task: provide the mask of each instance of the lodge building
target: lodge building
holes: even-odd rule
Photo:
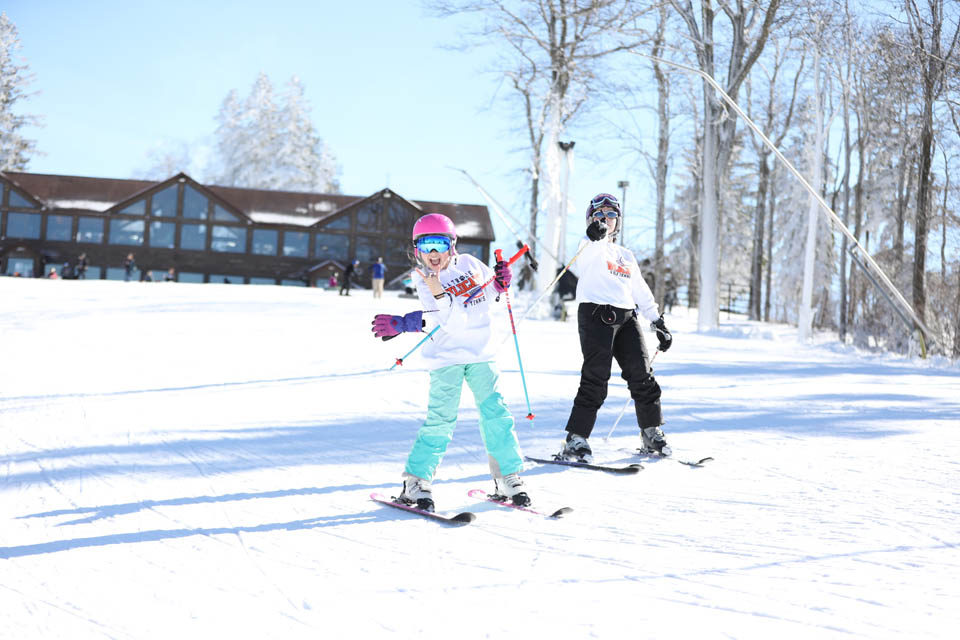
[[[471,253],[489,264],[491,242],[496,239],[486,206],[409,200],[387,188],[366,197],[225,187],[201,184],[182,172],[160,182],[9,172],[0,172],[0,274],[43,278],[53,269],[70,277],[80,254],[87,254],[86,279],[124,279],[124,259],[132,252],[138,269],[133,278],[159,280],[172,268],[177,282],[200,282],[324,286],[333,272],[341,276],[348,263],[358,259],[358,283],[369,287],[370,265],[382,257],[387,265],[387,288],[397,288],[412,266],[410,232],[416,219],[425,213],[438,212],[449,216],[457,226],[459,253]]]

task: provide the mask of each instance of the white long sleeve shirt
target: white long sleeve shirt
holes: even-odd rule
[[[509,321],[503,310],[504,305],[495,304],[496,292],[492,283],[464,307],[464,302],[470,293],[493,276],[493,270],[470,254],[455,254],[447,267],[438,274],[441,285],[446,293],[441,299],[435,299],[425,280],[419,275],[414,276],[418,294],[424,310],[425,332],[429,332],[439,325],[439,329],[423,347],[422,354],[426,365],[430,370],[457,364],[467,364],[494,361]]]
[[[592,241],[585,237],[581,241],[578,249],[583,248],[577,260],[570,268],[578,278],[576,301],[580,303],[586,302],[626,309],[638,308],[638,313],[651,322],[656,321],[659,317],[658,307],[652,292],[642,276],[639,266],[632,252],[624,247],[612,242],[607,238],[597,241]]]

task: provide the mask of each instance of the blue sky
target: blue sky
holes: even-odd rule
[[[28,132],[46,155],[32,160],[28,169],[33,172],[125,178],[146,165],[149,149],[180,140],[198,146],[211,136],[220,104],[231,88],[246,96],[260,70],[268,74],[278,90],[293,74],[300,77],[311,105],[314,124],[342,164],[341,186],[344,193],[365,196],[387,185],[407,198],[485,204],[473,185],[447,166],[464,167],[502,204],[519,216],[526,212],[525,187],[520,171],[525,164],[522,116],[508,102],[509,91],[488,68],[495,51],[489,47],[460,52],[444,48],[457,43],[458,24],[428,16],[418,2],[380,0],[357,2],[275,0],[268,3],[239,0],[235,2],[8,0],[3,9],[19,30],[23,57],[36,77],[31,89],[40,92],[21,105],[21,112],[43,116],[46,126]],[[645,181],[643,168],[620,155],[620,148],[605,148],[597,134],[598,121],[587,120],[567,137],[577,141],[575,169],[570,186],[571,209],[578,211],[599,191],[619,192],[615,182],[626,179],[636,186]],[[652,201],[640,190],[628,192],[628,210],[646,201],[643,228],[652,229]],[[512,243],[508,230],[495,219],[499,243]],[[583,232],[573,224],[568,234],[570,243]]]

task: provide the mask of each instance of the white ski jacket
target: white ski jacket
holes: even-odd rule
[[[652,292],[642,276],[639,266],[632,252],[624,247],[611,242],[608,237],[596,242],[584,236],[577,250],[584,248],[570,269],[578,278],[576,302],[609,305],[623,309],[637,308],[639,314],[650,322],[656,321],[659,317],[658,307]]]
[[[419,275],[414,276],[418,294],[424,310],[423,318],[426,322],[424,332],[429,332],[439,325],[439,330],[424,344],[422,354],[426,365],[430,370],[452,365],[494,361],[509,321],[503,310],[504,305],[495,305],[496,292],[493,283],[489,285],[465,307],[464,302],[475,289],[493,276],[493,270],[470,254],[455,254],[445,270],[439,272],[439,280],[446,293],[441,299],[435,299],[425,280]]]

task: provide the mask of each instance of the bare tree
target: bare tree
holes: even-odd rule
[[[921,126],[919,145],[919,168],[916,218],[914,235],[915,244],[913,270],[913,306],[919,317],[924,318],[926,305],[925,276],[926,252],[932,188],[930,175],[934,152],[934,130],[933,115],[934,105],[944,87],[945,65],[952,59],[960,31],[960,20],[952,35],[947,35],[946,43],[942,42],[944,23],[944,0],[927,0],[926,11],[922,11],[916,0],[905,0],[910,35],[917,53],[921,55],[921,81],[923,92]]]
[[[531,236],[540,240],[540,278],[549,282],[556,272],[560,233],[562,166],[559,145],[562,134],[587,103],[591,88],[596,81],[600,62],[610,54],[634,47],[640,40],[623,40],[622,35],[632,30],[637,20],[651,9],[629,0],[430,0],[426,4],[441,17],[472,13],[482,18],[480,27],[469,34],[469,40],[506,46],[497,66],[519,94],[524,108],[530,155],[529,167],[531,182],[530,220]],[[539,232],[537,219],[544,193],[546,200],[545,230]]]
[[[794,76],[785,114],[783,110],[784,103],[780,95],[780,76],[787,62],[796,52],[792,42],[783,43],[773,42],[774,51],[769,69],[762,65],[766,72],[766,91],[761,121],[757,123],[776,146],[780,147],[790,128],[806,57],[806,49],[801,46],[799,63],[792,71]],[[749,317],[753,320],[761,320],[761,295],[765,256],[764,242],[767,219],[767,194],[771,182],[770,149],[756,136],[752,137],[754,151],[757,156],[757,174],[758,178],[751,262],[749,300]],[[750,117],[756,121],[752,113],[752,102],[749,98],[752,91],[752,79],[747,80],[747,106]]]
[[[716,78],[717,42],[714,25],[719,14],[713,0],[700,0],[699,22],[691,0],[669,0],[686,24],[700,70],[722,85],[726,94],[736,101],[740,88],[765,46],[774,27],[781,0],[770,0],[766,3],[733,0],[719,4],[719,10],[728,20],[729,51],[725,51],[728,63],[726,78]],[[712,85],[704,79],[703,92],[704,133],[703,137],[702,168],[700,279],[699,329],[716,328],[719,318],[718,281],[719,183],[727,173],[735,137],[736,119],[728,116]]]

